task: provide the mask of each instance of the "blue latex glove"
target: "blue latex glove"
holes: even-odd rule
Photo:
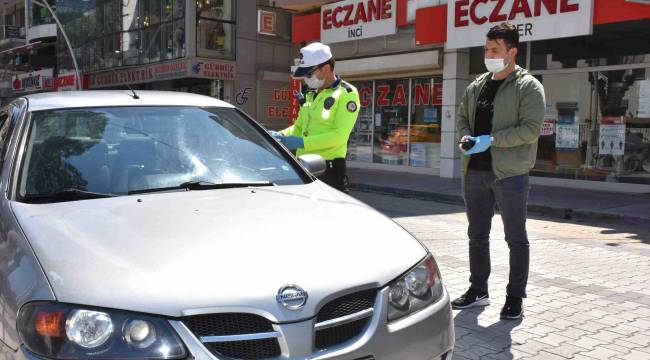
[[[278,140],[283,136],[280,132],[269,130],[268,133],[273,137]]]
[[[489,149],[491,145],[492,141],[490,135],[480,135],[482,136],[474,137],[470,137],[471,140],[475,142],[474,146],[463,154],[467,156],[474,154],[483,152]]]
[[[294,136],[281,136],[279,140],[283,143],[286,148],[290,150],[295,150],[299,148],[304,148],[304,143],[303,138]]]

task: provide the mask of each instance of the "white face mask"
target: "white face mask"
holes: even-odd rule
[[[313,75],[310,77],[305,77],[304,80],[307,86],[312,89],[319,89],[324,85],[325,81],[324,79],[319,79],[315,76]]]
[[[490,59],[486,58],[485,61],[485,65],[488,71],[494,74],[499,73],[506,69],[507,65],[504,58],[496,59]]]

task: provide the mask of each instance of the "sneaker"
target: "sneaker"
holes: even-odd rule
[[[478,306],[484,306],[489,305],[489,294],[486,292],[480,291],[470,288],[467,292],[458,298],[451,302],[453,309],[465,309]]]
[[[512,320],[522,318],[523,316],[522,298],[515,297],[511,296],[507,296],[506,301],[501,311],[500,316],[501,319],[505,319]]]

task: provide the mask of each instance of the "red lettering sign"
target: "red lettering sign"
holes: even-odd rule
[[[415,106],[425,105],[429,105],[430,101],[430,88],[429,83],[424,84],[420,83],[415,85],[415,98],[414,100]]]
[[[368,23],[377,20],[391,19],[393,12],[392,4],[390,0],[368,0],[354,4],[350,4],[329,9],[323,11],[321,21],[323,30],[329,30],[333,28],[340,28],[346,26],[356,25],[360,23]]]
[[[389,85],[380,85],[376,87],[377,89],[377,105],[380,106],[389,106],[390,104],[390,100],[389,102],[388,96],[391,90]]]
[[[442,83],[435,83],[433,84],[432,105],[442,105],[443,95],[443,88]]]
[[[274,12],[264,11],[259,10],[259,33],[266,35],[276,35],[276,15]]]
[[[372,97],[372,88],[370,87],[363,87],[359,89],[360,102],[362,107],[368,107],[371,105]]]
[[[521,14],[526,18],[530,18],[558,14],[558,8],[560,13],[576,12],[580,10],[580,4],[575,0],[514,0],[509,8],[506,5],[506,0],[456,0],[454,4],[454,21],[455,27],[467,27],[471,24],[476,25],[481,25],[487,22],[494,23],[499,23],[515,19]],[[488,6],[489,16],[479,16],[478,13],[487,13],[482,7]]]
[[[406,106],[408,103],[406,98],[404,85],[400,84],[398,86],[397,84],[395,91],[392,104],[394,106]]]

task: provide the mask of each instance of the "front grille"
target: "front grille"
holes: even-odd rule
[[[377,292],[377,289],[370,289],[351,294],[346,295],[333,300],[326,304],[319,312],[317,316],[317,323],[338,318],[356,313],[368,309],[373,308]]]
[[[340,318],[373,308],[378,289],[370,289],[343,296],[333,300],[326,304],[317,314],[316,323],[321,323],[326,321]],[[365,318],[323,329],[315,330],[315,347],[318,349],[323,349],[343,343],[361,334],[364,330],[370,321],[370,317]]]
[[[370,320],[370,318],[367,318],[359,320],[353,322],[330,328],[316,331],[315,346],[318,349],[323,349],[340,344],[357,336],[363,331]]]
[[[198,338],[210,336],[222,336],[252,334],[267,333],[274,331],[272,323],[265,318],[254,314],[238,313],[222,313],[220,314],[212,314],[189,316],[182,319],[183,322]],[[281,356],[281,351],[277,339],[272,338],[270,339],[249,340],[243,341],[213,342],[203,343],[213,354],[238,359],[261,359]]]
[[[240,359],[261,359],[281,356],[281,351],[277,339],[261,339],[263,340],[240,341],[213,343],[206,343],[205,345],[211,352],[231,358]]]
[[[183,323],[193,332],[199,337],[208,336],[214,336],[235,335],[270,332],[273,331],[272,323],[266,319],[257,315],[241,313],[225,313],[221,314],[213,314],[189,316],[183,319]]]

